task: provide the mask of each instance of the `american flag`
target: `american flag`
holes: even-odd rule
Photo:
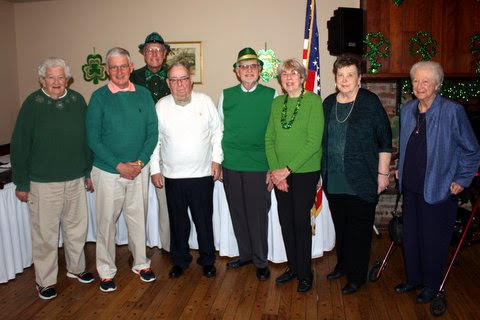
[[[305,89],[320,95],[320,67],[318,41],[318,32],[316,18],[316,9],[315,0],[307,0],[304,43],[303,54],[303,62],[308,72],[307,78],[305,84]]]

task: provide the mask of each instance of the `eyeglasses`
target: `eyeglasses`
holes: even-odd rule
[[[152,54],[156,53],[159,54],[163,52],[163,48],[147,48],[149,49],[145,49],[145,53]]]
[[[190,78],[191,77],[186,76],[185,77],[177,78],[169,78],[167,79],[171,82],[170,83],[174,84],[178,84],[187,82]]]
[[[287,72],[285,71],[281,72],[280,76],[285,78],[289,76],[293,77],[296,76],[300,76],[300,73],[296,70],[292,70],[291,72]]]
[[[246,64],[242,65],[237,65],[239,66],[236,66],[242,70],[248,70],[250,69],[255,70],[259,68],[259,64]]]
[[[124,64],[122,65],[117,66],[109,65],[108,68],[111,72],[112,71],[116,72],[120,70],[124,71],[128,69],[129,69],[130,66],[128,64]]]

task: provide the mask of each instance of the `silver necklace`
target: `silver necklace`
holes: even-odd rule
[[[420,122],[420,113],[418,113],[417,118],[417,123],[415,133],[418,134],[419,134],[420,130],[422,126],[425,121],[425,118],[423,118]]]
[[[335,104],[335,111],[336,121],[339,123],[343,123],[348,119],[351,114],[352,110],[353,110],[356,99],[355,99],[351,105],[351,106],[350,110],[345,118],[341,121],[339,120],[338,115],[338,102],[336,99]]]

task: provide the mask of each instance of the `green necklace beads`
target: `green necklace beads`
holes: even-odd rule
[[[283,107],[281,113],[281,124],[283,129],[290,129],[292,126],[294,122],[304,96],[304,89],[303,87],[300,95],[298,99],[292,115],[289,121],[288,122],[286,121],[287,115],[287,107],[288,95],[287,93],[284,100]]]

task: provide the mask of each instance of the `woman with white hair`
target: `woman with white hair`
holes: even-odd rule
[[[480,149],[463,107],[457,103],[438,95],[443,79],[443,69],[437,62],[427,61],[414,64],[410,71],[415,98],[403,107],[401,113],[400,155],[397,173],[401,190],[403,194],[403,246],[407,281],[396,286],[394,291],[401,293],[422,289],[416,300],[420,303],[429,303],[434,299],[441,284],[444,266],[453,232],[457,207],[457,194],[470,185],[480,163]]]
[[[62,58],[46,58],[38,68],[39,81],[42,87],[28,96],[21,107],[11,141],[13,181],[16,185],[16,196],[22,201],[28,203],[32,233],[32,250],[38,294],[40,298],[48,300],[58,296],[54,286],[57,282],[58,264],[58,244],[60,224],[63,230],[64,246],[67,273],[67,277],[76,279],[83,283],[91,283],[94,279],[91,273],[85,272],[85,262],[84,247],[87,230],[87,213],[85,189],[92,191],[93,187],[90,177],[91,164],[90,153],[86,140],[85,124],[86,104],[84,98],[77,92],[66,88],[71,75],[69,67]]]

